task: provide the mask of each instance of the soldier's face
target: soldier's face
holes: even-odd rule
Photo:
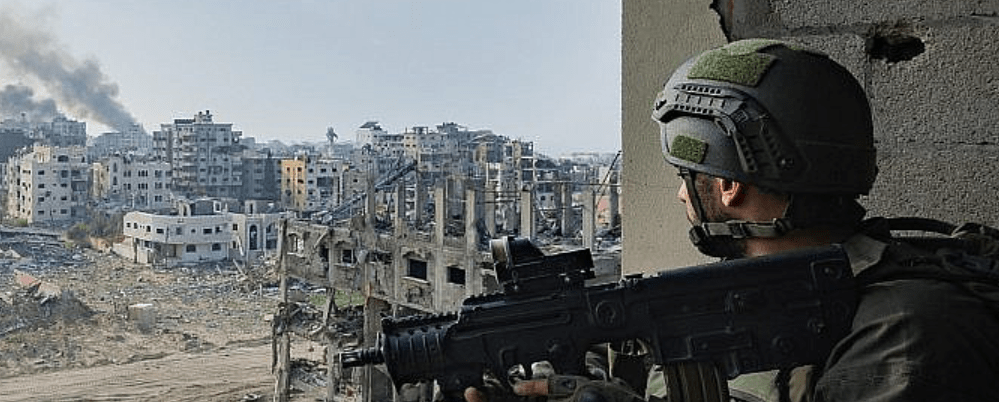
[[[705,222],[722,222],[733,219],[731,215],[725,212],[720,200],[720,190],[717,184],[718,179],[701,174],[695,176],[694,182],[696,187],[696,191],[706,215],[704,218]],[[693,225],[701,223],[693,206],[690,200],[691,195],[688,191],[686,181],[682,181],[677,193],[677,197],[686,207],[687,220]]]

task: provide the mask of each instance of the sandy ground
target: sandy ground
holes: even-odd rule
[[[214,401],[271,400],[273,388],[273,378],[270,374],[269,359],[270,345],[215,351],[201,354],[177,353],[160,358],[119,365],[106,365],[21,376],[0,380],[0,401],[143,401],[158,400],[181,401]]]
[[[129,263],[113,255],[80,248],[64,251],[38,246],[40,255],[7,258],[0,262],[0,292],[13,300],[24,291],[13,282],[15,269],[61,288],[93,313],[84,315],[79,308],[62,311],[41,308],[16,310],[0,302],[0,321],[9,324],[0,330],[0,401],[117,401],[138,400],[203,401],[269,401],[273,398],[274,378],[271,374],[271,315],[278,310],[277,275],[265,266],[247,269],[245,275],[230,265],[161,269]],[[322,346],[302,339],[293,342],[292,358],[322,361]],[[323,400],[324,389],[300,385],[291,400]],[[147,303],[154,318],[143,320],[128,316],[128,306]],[[305,378],[323,378],[320,371]],[[42,303],[35,298],[27,303]]]

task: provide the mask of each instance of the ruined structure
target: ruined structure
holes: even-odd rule
[[[133,155],[147,155],[151,153],[153,145],[152,136],[144,131],[142,127],[137,124],[133,124],[124,131],[118,132],[105,132],[96,137],[87,139],[88,155],[88,159],[93,160],[97,160],[107,156],[118,154]]]
[[[406,170],[375,179],[370,174],[356,207],[329,212],[311,221],[289,221],[284,231],[284,249],[281,266],[285,275],[328,287],[332,293],[363,294],[363,321],[354,332],[331,330],[347,320],[345,307],[328,302],[325,314],[329,393],[331,399],[343,381],[352,381],[362,390],[365,400],[380,400],[425,398],[431,389],[424,387],[402,396],[394,395],[387,375],[376,368],[369,368],[363,373],[340,373],[335,355],[345,347],[374,344],[382,316],[399,316],[457,310],[466,297],[499,290],[487,241],[501,235],[517,235],[536,239],[543,244],[568,248],[586,247],[599,251],[605,251],[597,242],[597,197],[602,188],[606,206],[617,205],[616,183],[602,183],[598,178],[589,177],[575,186],[553,166],[545,173],[522,174],[519,163],[490,162],[484,156],[476,166],[494,170],[495,180],[486,180],[486,175],[465,177],[451,176],[429,185],[421,169]],[[602,252],[595,255],[596,271],[601,280],[617,280],[620,270],[617,252]],[[276,350],[288,350],[290,341],[288,325],[275,325]],[[287,386],[288,363],[278,363],[278,390]],[[286,304],[279,317],[297,312]],[[559,228],[575,228],[572,234],[555,231]],[[277,361],[281,361],[287,353],[277,352]],[[499,180],[504,174],[519,180]],[[290,321],[291,317],[277,318],[276,322]],[[616,216],[618,211],[607,211],[608,216]],[[559,191],[542,192],[543,187]]]
[[[281,160],[281,203],[288,209],[301,212],[312,212],[322,209],[327,209],[340,204],[343,200],[343,186],[344,174],[348,167],[346,161],[306,155],[299,155],[294,158]]]
[[[91,196],[94,201],[118,205],[139,210],[163,210],[172,206],[172,171],[168,162],[141,156],[123,155],[117,154],[104,157],[92,164],[92,177]]]
[[[242,194],[240,198],[248,200],[280,201],[282,175],[281,166],[281,159],[273,156],[270,152],[259,152],[252,149],[248,149],[243,151],[242,160],[242,169],[241,178],[243,183]],[[246,145],[250,141],[243,139],[240,144]]]

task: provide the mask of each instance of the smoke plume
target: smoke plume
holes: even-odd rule
[[[93,60],[77,61],[48,33],[32,27],[10,9],[0,7],[0,61],[16,73],[36,78],[62,109],[82,119],[91,119],[122,132],[136,122],[134,118],[117,99],[119,89],[101,70],[97,62]],[[21,97],[32,102],[20,105],[49,107],[51,100],[35,101],[30,96],[24,98],[26,93],[22,87],[6,87],[3,96]],[[22,112],[35,113],[27,110],[12,111],[18,113]],[[33,94],[29,87],[27,94]]]
[[[34,98],[34,91],[30,87],[24,86],[6,85],[0,93],[0,117],[14,117],[24,113],[28,120],[32,122],[47,122],[61,115],[59,112],[55,101],[51,99],[45,99],[37,102]]]

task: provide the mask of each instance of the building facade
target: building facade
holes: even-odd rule
[[[344,173],[347,169],[347,165],[342,160],[328,159],[305,155],[301,155],[291,159],[281,160],[281,200],[285,208],[301,212],[309,212],[338,205],[344,200]]]
[[[86,215],[86,206],[89,199],[90,165],[86,159],[84,147],[61,147],[35,146],[29,149],[25,149],[8,160],[6,177],[8,183],[7,214],[10,219],[23,220],[29,224],[65,222],[83,219]]]
[[[245,200],[260,200],[279,201],[281,197],[281,178],[282,172],[281,159],[274,157],[269,153],[263,153],[252,151],[245,151],[242,160],[242,171],[243,193],[241,198]]]
[[[148,134],[138,125],[134,125],[123,132],[108,132],[87,140],[88,156],[91,160],[98,160],[106,156],[117,154],[148,155],[152,152],[153,144],[152,136]]]
[[[243,132],[232,130],[232,123],[214,123],[210,111],[200,112],[191,119],[175,119],[173,123],[160,125],[162,129],[153,133],[153,154],[169,162],[173,173],[173,189],[181,194],[190,197],[238,197],[242,195],[242,154],[243,148],[239,141]]]
[[[263,254],[276,252],[280,246],[279,223],[284,216],[280,214],[242,214],[229,212],[227,206],[218,201],[203,200],[190,203],[179,205],[177,215],[163,215],[137,211],[128,213],[124,217],[123,241],[114,245],[114,252],[137,263],[173,266],[181,264],[215,262],[230,260],[248,261],[260,258]]]
[[[86,123],[68,119],[63,116],[57,116],[50,122],[37,123],[33,125],[32,132],[32,136],[41,143],[53,147],[72,147],[74,146],[85,147],[87,142],[86,129]]]
[[[131,209],[146,210],[158,210],[170,208],[172,202],[171,189],[173,175],[168,162],[142,157],[115,155],[105,157],[94,163],[91,170],[93,178],[91,189],[91,195],[96,201],[118,203]]]

